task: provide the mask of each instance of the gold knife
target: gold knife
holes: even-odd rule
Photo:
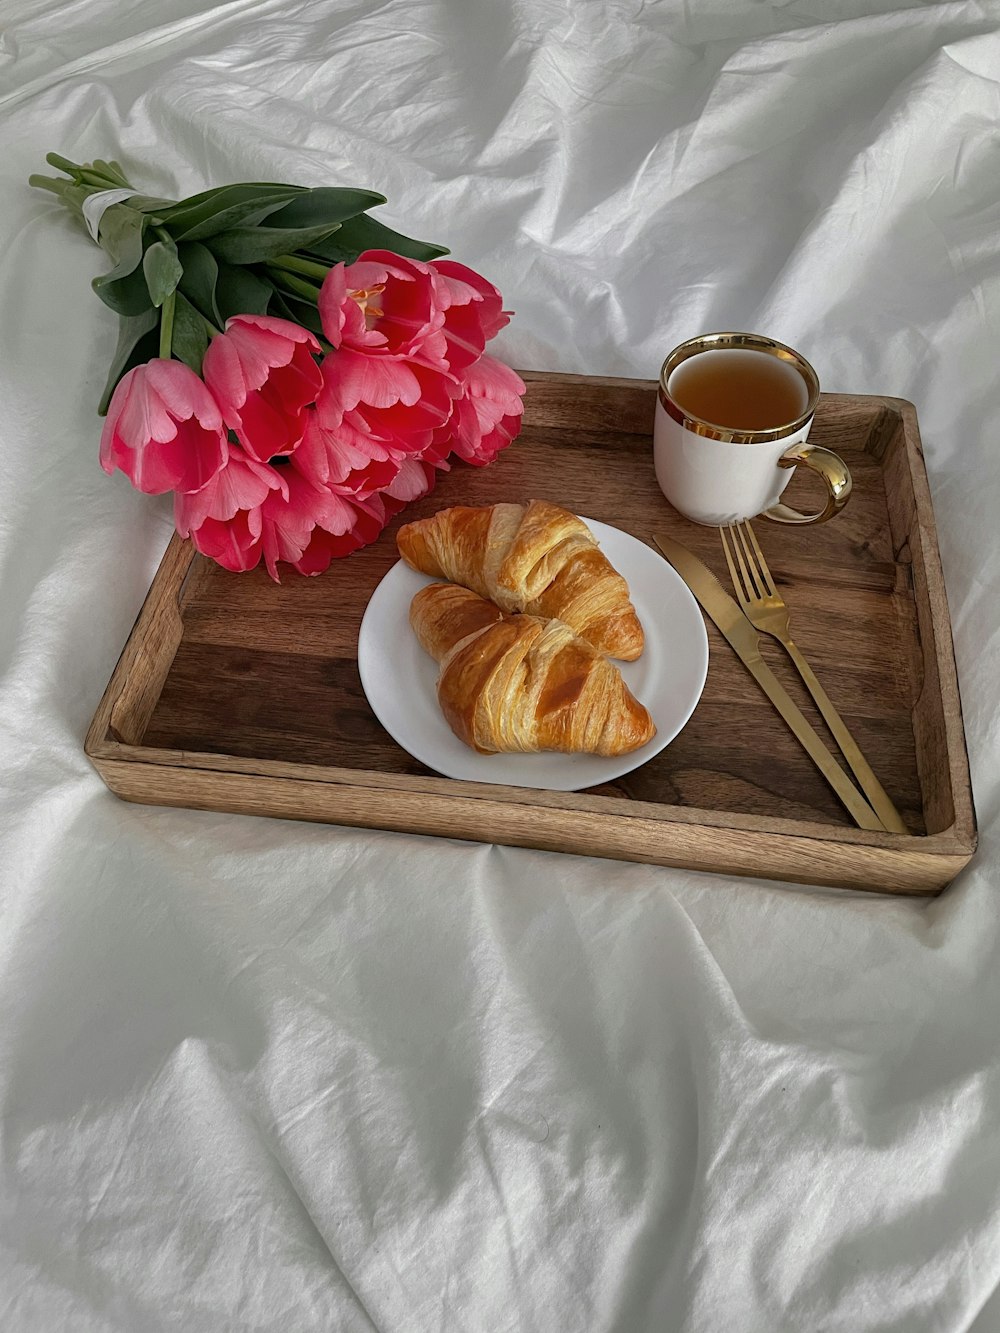
[[[681,576],[707,614],[723,635],[834,790],[860,828],[885,832],[885,826],[824,745],[818,734],[764,661],[759,650],[759,636],[736,602],[724,589],[710,569],[693,553],[664,533],[655,533],[653,538],[662,553]]]

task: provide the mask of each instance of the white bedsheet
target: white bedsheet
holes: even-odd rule
[[[0,51],[0,300],[0,788],[0,1103],[0,1326],[8,1333],[92,1330],[327,1330],[902,1331],[1000,1329],[1000,832],[997,704],[1000,669],[1000,455],[996,419],[1000,307],[1000,4],[893,5],[887,0],[696,0],[690,3],[414,0],[148,0],[6,0]],[[371,185],[389,195],[384,217],[494,276],[518,315],[497,348],[514,365],[652,377],[668,347],[705,328],[761,327],[811,353],[828,390],[898,393],[919,405],[952,614],[981,834],[979,858],[937,902],[869,898],[447,841],[126,805],[108,794],[82,753],[82,736],[170,534],[169,506],[99,472],[95,406],[115,338],[114,319],[88,290],[101,256],[26,179],[51,148],[76,158],[117,155],[144,185],[175,196],[240,178]]]

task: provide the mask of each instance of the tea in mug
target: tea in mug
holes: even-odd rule
[[[793,364],[767,352],[738,348],[722,348],[701,352],[682,361],[670,375],[667,390],[674,401],[688,415],[726,430],[741,431],[769,430],[793,423],[807,408],[809,396],[806,382]]]

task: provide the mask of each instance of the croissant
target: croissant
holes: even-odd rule
[[[497,606],[454,584],[431,584],[420,590],[411,602],[410,621],[422,646],[441,664],[437,688],[441,708],[455,735],[480,753],[552,751],[618,755],[637,749],[652,738],[656,730],[648,711],[628,690],[617,667],[562,622],[528,615],[505,616]]]
[[[520,612],[563,621],[602,653],[632,661],[642,653],[644,639],[642,627],[629,598],[628,586],[600,550],[590,529],[576,516],[548,502],[533,500],[527,505],[502,503],[482,508],[454,507],[401,527],[396,540],[402,559],[417,571],[456,582],[495,602],[504,612]]]

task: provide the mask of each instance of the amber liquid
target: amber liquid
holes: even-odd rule
[[[805,411],[808,403],[808,390],[805,381],[794,365],[766,352],[736,348],[704,351],[684,361],[670,374],[668,392],[676,404],[689,415],[726,430],[747,431],[771,429],[792,423]]]

